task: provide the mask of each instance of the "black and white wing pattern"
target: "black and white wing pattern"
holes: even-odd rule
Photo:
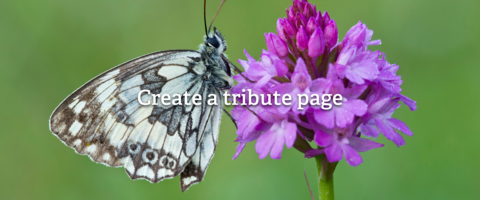
[[[145,179],[151,182],[156,183],[164,179],[172,178],[181,173],[181,187],[183,192],[192,185],[201,181],[214,154],[218,139],[220,122],[222,111],[222,100],[218,101],[218,105],[209,105],[205,102],[197,106],[192,104],[192,96],[186,97],[182,96],[182,105],[141,105],[138,101],[138,95],[141,90],[150,90],[152,94],[167,94],[171,96],[175,94],[202,94],[202,101],[206,101],[210,93],[216,95],[217,99],[221,99],[220,91],[202,80],[202,74],[206,73],[206,67],[200,53],[192,50],[174,50],[154,53],[140,57],[113,68],[91,80],[68,97],[56,108],[50,119],[50,129],[63,143],[72,148],[78,153],[88,155],[93,161],[114,167],[124,166],[131,179]],[[154,101],[151,94],[143,93],[141,98],[143,102]]]

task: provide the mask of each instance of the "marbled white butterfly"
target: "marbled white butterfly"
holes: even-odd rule
[[[93,161],[113,167],[123,166],[131,179],[145,179],[153,183],[180,175],[182,192],[186,190],[192,185],[202,181],[208,166],[215,152],[223,107],[221,98],[224,92],[230,89],[233,83],[231,76],[234,65],[223,55],[227,48],[224,37],[215,27],[212,34],[205,23],[206,36],[198,51],[190,50],[174,50],[155,52],[126,62],[105,72],[91,80],[67,97],[54,111],[50,119],[50,129],[63,143],[72,148],[79,154],[87,154]],[[190,105],[139,105],[138,95],[141,90],[149,90],[154,94],[167,95],[182,94],[200,94],[204,102],[197,106],[192,104],[192,97],[182,97],[182,102],[188,101]],[[220,99],[218,105],[208,105],[206,101],[211,93]],[[143,92],[142,101],[147,102],[153,96]]]

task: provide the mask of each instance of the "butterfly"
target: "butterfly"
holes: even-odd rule
[[[211,24],[208,32],[205,24],[206,36],[198,51],[190,50],[172,50],[156,52],[133,59],[109,70],[92,79],[67,97],[54,111],[50,119],[50,131],[64,143],[80,154],[86,154],[95,162],[114,167],[124,167],[131,180],[144,179],[154,183],[180,175],[181,191],[185,191],[192,185],[202,181],[208,166],[214,155],[219,134],[219,129],[223,108],[222,101],[217,105],[209,105],[206,101],[208,96],[213,94],[220,100],[224,92],[229,90],[233,85],[232,70],[235,66],[228,60],[224,53],[227,48],[225,38],[216,28],[210,33]],[[203,102],[199,105],[192,105],[192,96],[182,96],[183,105],[141,105],[139,101],[147,102],[153,99],[152,95],[145,93],[138,94],[143,90],[149,90],[153,94],[167,95],[184,94],[200,94]]]

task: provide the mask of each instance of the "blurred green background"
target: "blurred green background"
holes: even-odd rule
[[[48,119],[55,107],[68,95],[81,85],[102,72],[123,62],[154,51],[173,49],[197,49],[204,35],[203,22],[203,1],[141,0],[134,1],[118,0],[86,0],[82,1],[62,0],[0,0],[0,199],[310,199],[303,173],[305,169],[316,197],[315,162],[304,158],[294,149],[285,150],[280,160],[265,159],[260,161],[251,143],[237,160],[231,161],[237,144],[233,142],[236,135],[232,122],[224,115],[217,151],[203,182],[190,188],[186,193],[181,193],[178,178],[153,184],[143,180],[130,181],[123,168],[110,168],[94,163],[86,156],[80,156],[53,136],[48,129]],[[341,38],[359,19],[375,32],[373,39],[382,39],[383,45],[374,48],[385,52],[388,60],[401,66],[399,72],[404,81],[402,93],[418,101],[418,110],[412,113],[404,106],[393,115],[407,124],[415,135],[406,139],[406,145],[400,148],[382,137],[376,141],[384,143],[385,147],[362,153],[364,163],[357,167],[352,167],[341,161],[335,173],[335,190],[337,199],[480,199],[480,171],[479,134],[480,106],[474,101],[480,98],[479,86],[480,4],[478,0],[447,1],[423,0],[373,0],[367,1],[349,0],[341,1],[311,0],[322,11],[328,10],[338,25]],[[244,59],[243,50],[258,58],[265,45],[263,32],[276,32],[276,19],[285,16],[284,8],[291,4],[291,0],[228,0],[214,25],[222,31],[228,40],[228,53],[230,60]],[[210,20],[216,10],[220,0],[209,0],[207,11]]]

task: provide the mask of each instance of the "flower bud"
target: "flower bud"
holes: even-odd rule
[[[284,20],[284,30],[286,34],[290,39],[294,39],[296,37],[296,33],[297,31],[293,24],[288,20]]]
[[[298,11],[299,12],[303,12],[303,9],[308,2],[306,2],[303,0],[294,0],[293,3],[293,4]]]
[[[278,36],[273,33],[270,33],[271,40],[273,45],[276,50],[278,56],[280,57],[284,57],[288,55],[289,54],[288,47],[284,41]]]
[[[355,46],[359,47],[363,45],[363,43],[365,40],[367,28],[366,25],[361,23],[361,21],[358,22],[358,23],[351,28],[350,29],[345,36],[344,40],[342,42],[345,44],[343,45]]]
[[[323,18],[324,24],[323,22],[324,25],[328,24],[328,23],[330,20],[331,19],[327,11],[326,10],[323,16]]]
[[[278,35],[282,40],[287,41],[287,39],[285,35],[284,28],[284,20],[281,18],[280,17],[277,21],[277,33]]]
[[[293,7],[291,6],[288,8],[290,9],[286,9],[287,15],[288,20],[293,21],[295,20],[295,12]]]
[[[300,13],[297,13],[296,16],[296,20],[295,22],[296,28],[299,28],[300,26],[301,25],[305,27],[307,23],[307,19]]]
[[[293,0],[293,4],[292,4],[294,9],[298,10],[299,9],[297,5],[298,5],[298,1],[300,0]]]
[[[319,28],[319,27],[316,21],[312,16],[307,23],[306,28],[306,32],[307,32],[309,36],[318,28]]]
[[[269,52],[274,53],[272,54],[278,55],[278,54],[274,46],[271,38],[269,33],[265,33],[264,35],[265,35],[266,44]]]
[[[297,33],[296,37],[297,47],[302,51],[304,51],[308,46],[308,38],[309,40],[307,33],[303,27],[304,26],[300,26],[300,27]]]
[[[327,46],[330,47],[330,48],[335,46],[338,40],[338,31],[337,26],[335,22],[335,20],[330,20],[326,26],[324,30],[325,36],[325,41]]]
[[[313,33],[310,38],[308,42],[308,55],[311,57],[317,57],[323,54],[325,47],[325,41],[324,34],[321,28],[317,28]]]
[[[324,28],[323,18],[322,15],[321,11],[317,11],[319,12],[317,13],[315,19],[317,23],[318,26],[322,28]]]
[[[310,3],[306,3],[303,11],[303,15],[307,18],[309,18],[313,16],[314,16],[315,13],[314,12],[311,4]]]

